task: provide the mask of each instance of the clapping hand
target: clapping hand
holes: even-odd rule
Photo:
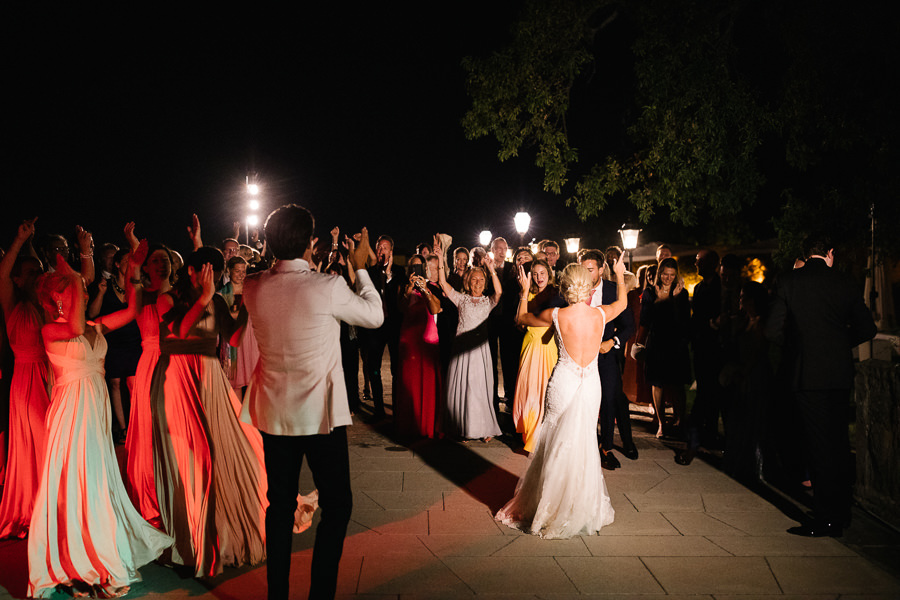
[[[673,290],[672,295],[675,296],[679,294],[684,288],[684,283],[683,278],[679,277]]]
[[[364,269],[370,252],[368,230],[364,226],[360,233],[352,236],[358,243],[355,248],[351,248],[349,256],[351,266],[356,270]]]

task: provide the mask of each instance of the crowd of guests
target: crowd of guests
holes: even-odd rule
[[[194,250],[185,258],[164,244],[138,240],[134,222],[125,225],[123,248],[106,242],[95,249],[91,233],[78,227],[75,261],[64,236],[35,236],[35,220],[23,222],[0,262],[0,304],[4,317],[2,377],[11,401],[0,522],[0,538],[29,538],[29,596],[47,596],[57,585],[86,586],[107,595],[122,595],[136,578],[136,567],[156,558],[190,567],[197,577],[217,575],[224,566],[260,563],[265,557],[266,474],[261,433],[241,419],[241,401],[260,355],[243,299],[246,275],[269,268],[265,244],[255,235],[250,246],[229,237],[217,247],[204,245],[197,216],[187,230]],[[557,242],[510,249],[504,237],[495,238],[488,248],[453,246],[451,236],[442,233],[418,245],[403,267],[396,263],[393,239],[382,234],[369,249],[368,274],[382,302],[384,321],[377,329],[341,323],[340,345],[349,409],[375,422],[386,421],[384,377],[391,376],[393,427],[404,436],[488,441],[507,432],[532,453],[544,422],[548,382],[560,356],[550,315],[576,302],[604,309],[618,300],[613,265],[621,265],[621,248],[583,249],[575,259],[586,282],[583,295],[562,294],[557,282],[564,267]],[[597,364],[602,401],[596,414],[601,465],[608,470],[622,466],[614,453],[614,429],[618,427],[621,453],[631,460],[639,458],[631,430],[630,401],[652,405],[656,435],[686,441],[675,462],[687,466],[701,448],[724,448],[727,470],[738,476],[758,476],[764,455],[798,456],[775,431],[765,430],[780,375],[764,333],[772,297],[763,285],[742,277],[743,260],[702,249],[695,257],[700,278],[691,298],[670,247],[660,245],[655,263],[623,275],[628,307],[603,317]],[[335,228],[314,247],[310,268],[355,282],[347,258],[360,240]],[[314,489],[298,501],[294,530],[306,527],[317,504]],[[688,414],[686,389],[696,379],[697,396]],[[120,474],[114,445],[124,445],[125,469]],[[798,482],[807,479],[802,461],[794,461]],[[391,373],[381,373],[385,349]]]

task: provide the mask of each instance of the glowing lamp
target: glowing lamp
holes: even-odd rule
[[[492,233],[488,230],[483,230],[479,235],[479,243],[484,246],[488,246],[492,240]]]
[[[520,235],[524,235],[528,231],[530,224],[531,219],[530,215],[526,212],[520,212],[515,215],[514,220],[515,229]]]
[[[638,240],[641,229],[635,228],[626,224],[623,224],[621,229],[617,231],[621,236],[623,248],[626,250],[634,250],[638,244]]]
[[[580,247],[580,238],[576,237],[571,238],[565,238],[564,241],[566,248],[567,252],[571,254],[576,254]]]

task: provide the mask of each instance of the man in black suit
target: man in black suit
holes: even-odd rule
[[[847,417],[849,397],[855,373],[851,350],[856,346],[874,337],[877,331],[871,315],[863,301],[861,292],[854,283],[833,269],[833,247],[826,236],[809,236],[804,246],[805,266],[783,274],[779,277],[776,296],[766,329],[767,337],[778,345],[790,340],[793,350],[791,375],[814,492],[813,521],[787,530],[792,534],[815,537],[842,535],[843,525],[849,521],[851,495],[849,438]]]
[[[638,452],[633,442],[628,399],[623,392],[621,367],[624,363],[624,343],[635,334],[634,316],[631,310],[626,310],[606,325],[598,357],[598,369],[601,382],[602,398],[599,418],[600,426],[601,463],[604,469],[612,470],[622,466],[612,451],[614,442],[614,427],[618,424],[624,455],[633,460],[638,457]],[[603,278],[604,256],[599,250],[590,250],[581,255],[581,265],[590,272],[595,286],[589,302],[590,306],[599,306],[612,303],[616,298],[617,290],[616,284]]]
[[[498,421],[501,422],[500,412],[500,397],[498,391],[499,382],[497,364],[499,359],[503,375],[504,390],[507,409],[511,411],[514,397],[519,356],[522,342],[521,332],[515,326],[515,314],[518,306],[519,286],[513,263],[506,261],[508,244],[504,238],[498,237],[491,242],[491,251],[493,258],[487,257],[483,260],[492,260],[495,271],[503,289],[501,300],[491,313],[488,320],[489,332],[489,346],[491,353],[494,382],[494,408]],[[494,293],[492,281],[488,273],[488,281],[484,294],[488,296]]]
[[[376,329],[360,329],[360,342],[365,350],[368,374],[373,400],[373,420],[380,420],[385,418],[381,364],[386,345],[389,353],[391,376],[395,379],[399,363],[399,334],[402,317],[398,302],[400,290],[406,287],[406,277],[403,268],[393,264],[393,253],[394,243],[391,237],[382,234],[375,244],[376,264],[366,269],[382,300],[384,319],[383,325]]]

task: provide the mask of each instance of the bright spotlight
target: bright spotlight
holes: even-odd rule
[[[247,220],[247,222],[248,226],[253,227],[257,226],[259,222],[259,218],[258,215],[252,214],[254,215],[248,215]]]
[[[480,233],[479,238],[479,243],[484,246],[486,246],[490,244],[492,240],[492,234],[489,230],[485,230]]]
[[[260,204],[258,200],[253,199],[249,201],[248,205],[250,210],[256,211],[260,208]]]
[[[259,194],[259,185],[255,183],[251,183],[247,185],[247,190],[249,194],[254,196]]]

